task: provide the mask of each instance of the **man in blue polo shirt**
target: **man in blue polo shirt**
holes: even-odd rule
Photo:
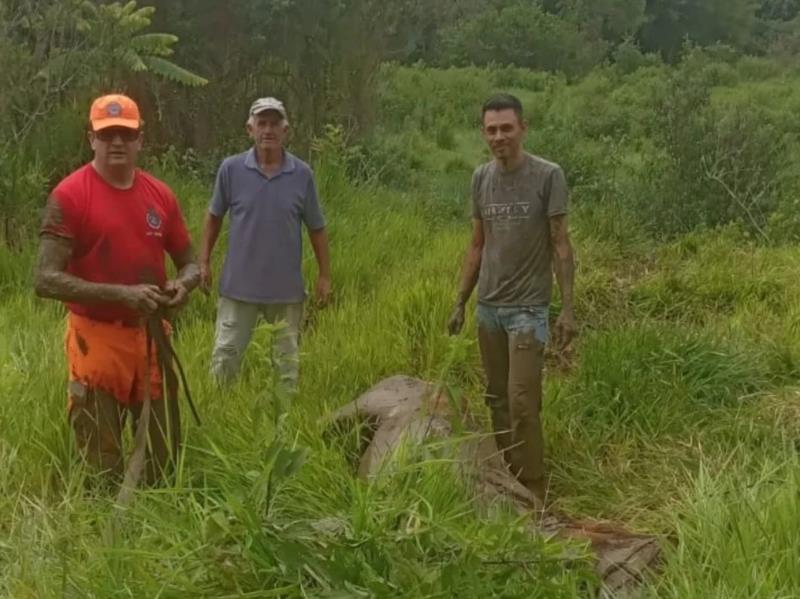
[[[255,146],[243,153],[225,158],[219,169],[209,210],[205,220],[200,262],[202,289],[208,293],[212,284],[211,255],[226,213],[230,214],[229,243],[220,282],[220,293],[211,371],[220,382],[227,382],[235,377],[259,316],[271,323],[285,323],[278,333],[273,350],[282,379],[296,389],[299,370],[299,335],[306,295],[302,275],[302,223],[306,226],[318,265],[316,298],[323,305],[327,303],[331,290],[329,250],[324,218],[318,199],[313,173],[307,164],[283,148],[290,127],[283,103],[274,98],[259,98],[250,107],[247,131]]]

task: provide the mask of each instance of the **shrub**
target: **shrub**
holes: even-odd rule
[[[467,65],[487,65],[492,64],[511,65],[574,75],[583,74],[604,58],[606,47],[602,41],[590,39],[574,24],[556,15],[546,12],[537,4],[519,1],[499,9],[491,8],[472,19],[463,21],[443,33],[443,51],[441,60],[446,64]]]
[[[676,326],[644,326],[640,324],[634,327],[627,327],[599,333],[591,337],[583,347],[579,369],[564,391],[565,395],[558,404],[559,411],[582,423],[602,441],[618,434],[630,434],[635,431],[647,438],[668,434],[678,434],[695,429],[700,421],[711,417],[716,408],[735,405],[739,399],[766,385],[766,367],[757,357],[709,337],[691,333]]]

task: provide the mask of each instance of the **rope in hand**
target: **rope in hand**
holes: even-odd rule
[[[200,418],[192,398],[183,367],[164,329],[162,322],[167,320],[163,310],[159,309],[147,319],[146,326],[147,353],[143,389],[143,403],[134,437],[134,449],[116,500],[117,507],[125,507],[129,504],[138,485],[144,469],[149,431],[151,405],[150,366],[152,348],[155,344],[157,363],[162,376],[162,382],[166,388],[165,399],[168,403],[168,431],[161,431],[167,434],[171,443],[171,458],[176,461],[180,443],[180,415],[178,403],[178,378],[173,367],[177,367],[180,382],[196,424],[202,426]]]

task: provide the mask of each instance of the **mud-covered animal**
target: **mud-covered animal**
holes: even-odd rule
[[[453,417],[459,418],[464,425],[458,444],[457,461],[461,471],[484,503],[501,500],[510,501],[520,512],[533,513],[536,529],[546,536],[588,541],[596,557],[595,569],[603,584],[602,594],[607,597],[628,597],[636,595],[646,577],[659,564],[660,546],[657,538],[651,535],[635,534],[613,523],[575,519],[551,509],[544,509],[530,492],[510,473],[498,451],[492,435],[479,433],[474,423],[462,414],[453,414],[452,404],[436,386],[421,380],[405,376],[394,376],[381,381],[352,402],[342,407],[330,417],[329,424],[339,430],[359,426],[364,428],[365,447],[358,463],[358,475],[365,478],[376,474],[388,456],[403,442],[420,443],[429,439],[442,439],[456,434]]]

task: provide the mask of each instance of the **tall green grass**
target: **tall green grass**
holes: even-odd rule
[[[800,518],[800,465],[795,454],[787,453],[782,461],[765,460],[756,476],[743,479],[735,469],[713,472],[706,469],[701,470],[691,489],[683,498],[682,513],[675,515],[676,542],[669,546],[667,566],[663,578],[656,590],[662,596],[688,598],[701,597],[796,597],[800,587],[800,572],[796,566],[800,557],[800,546],[797,542],[796,528]],[[703,572],[705,576],[697,577],[696,572]]]
[[[444,216],[434,200],[413,189],[402,192],[349,185],[336,165],[323,156],[316,168],[330,224],[335,292],[333,304],[323,311],[309,306],[302,344],[301,393],[283,418],[268,359],[269,327],[257,330],[239,381],[228,390],[216,389],[208,374],[216,298],[196,294],[178,321],[176,342],[206,424],[200,429],[185,418],[187,450],[174,484],[139,492],[132,507],[120,513],[105,495],[84,491],[85,474],[77,461],[65,411],[66,369],[62,352],[63,308],[32,297],[33,248],[0,255],[0,595],[15,597],[87,596],[418,597],[589,597],[597,581],[575,551],[530,535],[526,523],[501,506],[488,510],[478,506],[449,463],[407,448],[384,474],[369,483],[357,480],[347,446],[326,436],[320,419],[386,376],[401,373],[456,382],[476,414],[482,414],[481,375],[471,312],[463,341],[452,341],[444,331],[469,230],[466,212]],[[667,563],[649,592],[664,597],[789,597],[797,594],[798,466],[794,441],[798,433],[798,344],[792,332],[800,316],[793,266],[797,248],[753,248],[731,233],[695,235],[655,249],[602,240],[579,213],[576,224],[578,315],[581,325],[574,365],[565,371],[549,359],[544,413],[549,466],[556,505],[576,515],[615,518],[644,531],[664,533]],[[167,171],[159,173],[177,190],[195,237],[208,199],[208,186]],[[307,254],[304,266],[310,281],[314,259]],[[217,274],[223,247],[215,255]],[[107,535],[111,521],[118,534]]]
[[[63,308],[34,298],[31,287],[32,248],[22,254],[3,253],[4,288],[0,324],[6,332],[0,343],[0,431],[0,539],[0,594],[17,597],[75,596],[450,596],[453,591],[466,596],[570,596],[594,584],[590,569],[560,547],[530,535],[525,522],[502,509],[487,520],[451,467],[444,462],[410,459],[391,474],[371,483],[360,482],[341,447],[324,440],[318,419],[386,376],[401,372],[432,378],[444,369],[451,343],[444,331],[464,242],[461,224],[432,231],[427,211],[409,206],[407,197],[379,190],[342,188],[323,171],[319,173],[329,217],[334,260],[335,301],[328,310],[310,308],[304,337],[300,394],[285,419],[275,422],[276,400],[268,356],[269,328],[258,329],[246,358],[241,380],[229,390],[217,390],[207,372],[213,332],[214,299],[196,295],[177,323],[176,346],[188,372],[206,426],[198,428],[186,421],[187,451],[174,485],[139,493],[132,508],[119,514],[107,496],[83,491],[84,473],[76,460],[65,412],[66,367],[62,353]],[[195,234],[206,204],[206,188],[164,173],[179,195]],[[288,452],[304,449],[305,460],[298,471],[265,489],[277,466],[269,458],[273,442]],[[474,352],[460,369],[469,387],[478,383]],[[105,535],[112,520],[119,522],[115,537]]]
[[[100,534],[113,512],[107,498],[84,494],[64,413],[64,366],[61,354],[61,310],[32,298],[28,288],[31,255],[2,257],[12,286],[3,296],[3,329],[2,362],[3,487],[3,589],[12,596],[48,596],[60,594],[225,594],[273,592],[275,596],[344,592],[389,596],[486,596],[494,592],[506,596],[573,596],[591,577],[565,567],[560,549],[530,537],[510,515],[500,512],[484,520],[448,467],[412,460],[391,475],[369,484],[358,482],[343,455],[323,441],[317,418],[356,395],[383,376],[402,371],[431,378],[441,370],[449,345],[443,331],[466,230],[458,223],[430,232],[425,210],[408,207],[404,198],[383,191],[379,203],[374,190],[347,189],[328,205],[335,260],[336,300],[332,309],[312,313],[305,338],[301,395],[280,432],[274,430],[266,345],[269,330],[258,331],[239,384],[223,394],[215,389],[206,373],[212,330],[214,301],[197,295],[179,323],[179,344],[208,426],[188,431],[189,448],[176,486],[143,492],[123,518],[122,535],[109,547]],[[547,425],[554,484],[563,505],[581,513],[625,518],[678,535],[679,543],[657,592],[678,597],[685,588],[702,596],[701,570],[690,563],[696,554],[720,569],[731,555],[696,531],[716,515],[707,504],[715,491],[707,469],[723,465],[754,494],[779,486],[761,510],[761,518],[797,518],[788,501],[793,489],[762,477],[758,458],[777,460],[780,454],[764,445],[780,433],[768,417],[761,417],[753,392],[770,388],[771,376],[763,348],[719,342],[693,318],[666,317],[645,326],[634,322],[586,333],[573,375],[549,378]],[[277,435],[289,445],[309,448],[308,460],[266,506],[262,482],[266,447]],[[581,269],[595,274],[594,286],[601,288],[619,262],[597,245]],[[179,184],[190,221],[196,224],[205,204],[203,188]],[[478,396],[479,371],[474,345],[459,368],[474,399]],[[787,586],[793,579],[776,564],[775,585]],[[517,567],[522,556],[538,555],[534,570]],[[768,553],[753,551],[756,563],[772,564]],[[736,550],[734,531],[719,534]],[[651,289],[653,280],[644,276],[636,289]],[[695,265],[688,261],[678,274],[692,273]],[[796,464],[783,467],[796,477]],[[719,584],[735,584],[720,574]],[[631,294],[641,304],[642,290]],[[740,526],[751,522],[745,511]]]

